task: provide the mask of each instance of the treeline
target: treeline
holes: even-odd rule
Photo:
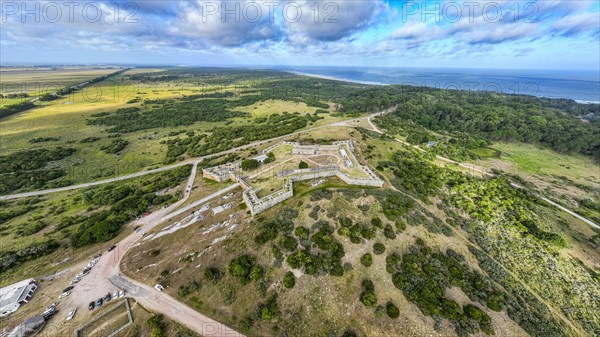
[[[95,78],[83,83],[74,86],[70,86],[62,88],[53,93],[47,93],[39,97],[40,101],[51,101],[57,99],[61,97],[69,94],[75,91],[90,85],[100,82],[109,78],[114,77],[128,70],[129,69],[122,69],[115,72]]]
[[[0,108],[0,118],[3,118],[32,108],[36,106],[35,105],[34,103],[30,101],[25,101],[13,104],[4,106]]]
[[[20,92],[18,93],[10,93],[0,94],[0,99],[6,99],[25,98],[30,97],[28,93],[24,92]]]
[[[496,141],[518,141],[545,145],[559,152],[575,152],[600,157],[600,122],[583,122],[573,115],[596,109],[594,105],[588,106],[567,100],[556,101],[529,96],[505,95],[486,92],[477,92],[401,86],[388,86],[386,87],[369,89],[356,94],[350,95],[342,111],[347,112],[361,111],[372,112],[397,105],[397,110],[388,116],[383,116],[381,124],[385,125],[396,117],[411,120],[430,130],[444,132],[462,132]]]

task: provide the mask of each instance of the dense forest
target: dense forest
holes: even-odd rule
[[[461,132],[491,140],[518,141],[545,145],[559,152],[573,152],[600,157],[600,121],[583,121],[575,115],[600,113],[600,105],[586,105],[567,100],[555,100],[526,96],[497,94],[488,92],[476,92],[403,86],[388,86],[368,89],[351,95],[343,106],[343,112],[367,111],[372,112],[379,111],[387,107],[398,106],[394,113],[380,117],[380,125],[399,124],[393,119],[398,118],[411,121],[428,129],[439,132]]]
[[[61,160],[74,154],[76,150],[72,148],[57,147],[53,149],[42,149],[19,151],[8,155],[0,156],[0,193],[18,190],[22,188],[58,187],[58,183],[50,184],[52,181],[64,176],[67,172],[61,168],[47,168],[48,164]],[[68,184],[68,181],[61,181],[60,184]]]
[[[217,127],[209,135],[203,134],[196,135],[192,132],[184,138],[180,137],[164,141],[168,146],[165,161],[167,163],[173,162],[180,156],[187,152],[190,155],[196,157],[220,152],[235,147],[247,144],[253,141],[267,139],[291,133],[297,130],[307,126],[309,122],[313,122],[322,117],[314,115],[307,115],[285,113],[281,114],[274,114],[258,122],[246,125],[234,126]]]

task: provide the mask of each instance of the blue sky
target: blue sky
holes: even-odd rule
[[[474,68],[578,69],[600,71],[600,7],[597,1],[418,1],[414,2],[373,0],[349,1],[315,0],[305,1],[274,0],[214,1],[167,1],[157,0],[135,1],[3,1],[0,10],[0,61],[2,65],[17,64],[88,64],[105,63],[237,66],[242,65],[309,65]]]

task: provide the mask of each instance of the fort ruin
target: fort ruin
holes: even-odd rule
[[[354,154],[354,147],[351,141],[339,141],[329,145],[302,145],[296,142],[289,142],[285,141],[273,145],[262,151],[263,155],[279,150],[284,155],[286,160],[277,159],[273,167],[278,167],[289,161],[296,159],[308,161],[313,167],[306,168],[282,169],[277,172],[276,176],[268,179],[275,179],[281,183],[282,188],[262,197],[258,195],[264,187],[251,181],[267,171],[265,169],[247,177],[247,172],[242,172],[240,163],[231,163],[204,169],[203,174],[204,178],[220,182],[231,180],[238,183],[243,190],[243,199],[254,216],[288,199],[293,196],[293,182],[330,177],[336,177],[350,185],[382,187],[384,182],[367,166],[360,163]]]

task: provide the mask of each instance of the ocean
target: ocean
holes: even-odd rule
[[[393,84],[401,84],[449,89],[480,90],[494,91],[509,94],[521,94],[552,98],[563,98],[572,99],[582,103],[600,103],[600,72],[596,71],[554,70],[522,70],[452,69],[430,68],[397,68],[331,67],[286,67],[284,70],[301,74],[368,84],[384,85]]]

